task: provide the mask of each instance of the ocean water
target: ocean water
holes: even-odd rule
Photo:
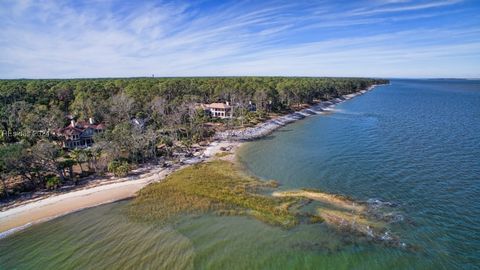
[[[290,230],[273,227],[249,217],[225,217],[209,216],[186,217],[176,224],[165,225],[133,222],[126,217],[124,210],[129,201],[124,201],[88,209],[37,225],[0,240],[0,269],[289,269],[480,269],[480,81],[452,80],[392,80],[391,85],[378,87],[373,91],[337,106],[332,113],[310,117],[282,128],[266,138],[246,144],[239,152],[239,159],[251,173],[263,178],[279,180],[282,189],[312,187],[335,193],[344,194],[363,201],[375,199],[394,203],[393,211],[403,217],[405,221],[390,225],[391,233],[397,235],[409,248],[394,247],[381,243],[368,241],[357,236],[342,234],[322,224],[302,225]]]

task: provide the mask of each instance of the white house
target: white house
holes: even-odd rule
[[[212,117],[225,119],[223,118],[232,118],[233,116],[233,107],[227,102],[225,103],[216,103],[206,104],[205,103],[204,108],[210,112]]]

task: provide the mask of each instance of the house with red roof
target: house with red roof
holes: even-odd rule
[[[58,130],[56,133],[62,140],[62,146],[67,149],[86,148],[92,146],[93,142],[93,136],[96,134],[105,130],[105,125],[102,123],[96,124],[93,118],[89,118],[89,121],[80,121],[76,122],[73,118],[68,126]]]

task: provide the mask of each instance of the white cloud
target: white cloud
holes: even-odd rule
[[[472,76],[472,59],[479,60],[480,38],[478,27],[452,26],[448,28],[417,28],[406,31],[401,29],[389,33],[381,31],[363,33],[337,34],[337,30],[380,24],[389,21],[402,21],[441,15],[445,12],[389,17],[369,16],[382,8],[384,13],[401,3],[403,9],[428,9],[427,4],[405,6],[403,1],[383,2],[380,9],[375,5],[362,12],[374,12],[365,17],[361,15],[352,16],[352,12],[359,12],[358,7],[352,6],[345,10],[327,3],[319,7],[306,6],[299,13],[293,4],[281,5],[245,6],[241,3],[205,10],[191,4],[131,5],[118,7],[116,2],[91,2],[81,7],[62,5],[57,2],[24,2],[0,3],[0,16],[5,19],[0,24],[0,76],[6,78],[30,77],[34,78],[57,77],[63,78],[76,77],[148,76],[153,73],[159,76],[232,75],[385,76],[413,76],[413,70],[420,69],[422,74],[434,76],[441,73],[439,67],[447,68],[446,61],[459,66],[451,76]],[[465,67],[461,69],[462,60]]]
[[[369,15],[383,13],[400,12],[407,11],[411,11],[435,8],[440,7],[447,6],[459,3],[464,0],[446,0],[442,1],[436,1],[417,4],[417,3],[410,5],[400,5],[384,7],[369,9],[360,9],[351,13],[354,15]],[[386,4],[394,4],[408,2],[410,1],[387,1]]]

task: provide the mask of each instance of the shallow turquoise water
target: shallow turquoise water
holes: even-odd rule
[[[393,80],[391,85],[379,87],[373,91],[337,106],[335,113],[312,117],[290,125],[264,139],[247,144],[240,152],[240,159],[251,172],[263,178],[280,180],[283,188],[312,187],[348,195],[361,200],[375,198],[397,203],[395,210],[405,216],[406,221],[392,226],[391,230],[413,249],[403,249],[365,241],[357,237],[341,235],[321,224],[299,226],[291,230],[285,230],[270,226],[248,217],[187,217],[177,224],[165,226],[132,222],[123,214],[127,201],[96,207],[40,224],[4,239],[0,239],[0,269],[296,269],[477,269],[480,264],[480,204],[478,200],[480,196],[480,81]]]

